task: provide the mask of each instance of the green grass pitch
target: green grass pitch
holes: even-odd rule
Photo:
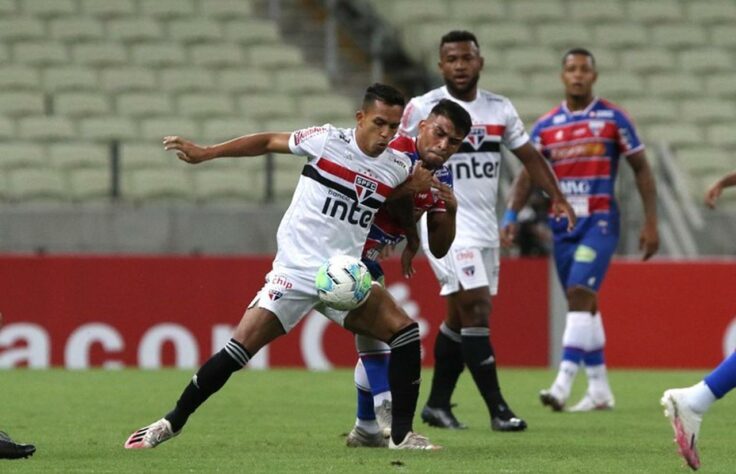
[[[471,426],[468,430],[451,432],[427,427],[416,416],[415,429],[446,448],[437,452],[397,452],[384,449],[351,449],[344,446],[344,437],[353,422],[355,397],[351,370],[312,372],[296,370],[247,371],[239,373],[191,418],[180,437],[150,451],[125,451],[122,443],[131,432],[168,412],[191,375],[190,371],[36,371],[28,370],[0,371],[0,427],[20,442],[34,442],[39,449],[32,459],[12,461],[0,460],[0,472],[113,472],[118,473],[147,472],[439,472],[561,473],[624,472],[688,472],[675,452],[671,429],[657,401],[665,388],[695,384],[707,371],[612,371],[611,380],[618,401],[614,411],[583,414],[552,413],[538,404],[537,393],[554,379],[552,370],[503,370],[500,375],[505,394],[515,411],[527,420],[530,429],[523,433],[497,433],[490,431],[487,414],[467,372],[462,375],[455,397],[457,418]],[[702,472],[734,472],[734,430],[736,399],[728,397],[714,405],[704,420],[700,444]],[[419,408],[426,398],[431,372],[425,370]],[[584,387],[581,373],[572,400],[576,402]]]

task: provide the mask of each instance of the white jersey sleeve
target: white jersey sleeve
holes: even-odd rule
[[[398,133],[402,136],[415,137],[418,135],[419,122],[424,119],[430,112],[419,102],[418,98],[413,98],[405,108]]]
[[[514,150],[522,146],[529,141],[529,137],[525,130],[524,125],[511,101],[504,97],[504,107],[507,111],[503,114],[506,118],[506,127],[502,139],[505,146],[510,150]]]
[[[309,160],[320,157],[323,153],[332,126],[328,124],[307,128],[294,131],[290,136],[288,145],[293,154],[303,156],[307,156]]]

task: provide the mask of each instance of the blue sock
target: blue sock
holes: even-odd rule
[[[583,357],[583,361],[587,367],[593,366],[605,364],[604,358],[604,354],[602,349],[594,351],[585,352]]]
[[[366,372],[368,380],[370,384],[371,392],[374,396],[386,392],[390,390],[388,378],[388,371],[390,354],[372,354],[369,356],[362,356],[360,357]]]
[[[581,349],[576,348],[572,347],[564,347],[563,350],[562,359],[576,364],[580,364],[583,360],[586,353]]]
[[[719,399],[735,387],[736,387],[736,353],[733,353],[726,359],[712,372],[704,379],[705,384],[709,387],[715,396]]]
[[[373,400],[373,396],[371,392],[367,391],[357,388],[357,418],[364,420],[375,420],[375,416]]]

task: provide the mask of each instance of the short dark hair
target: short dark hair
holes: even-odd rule
[[[588,50],[584,48],[580,47],[576,47],[567,50],[562,57],[562,65],[564,65],[568,56],[573,55],[581,55],[589,57],[594,68],[596,64],[595,58],[592,53]]]
[[[479,48],[479,44],[475,35],[471,32],[464,30],[453,30],[442,36],[440,44],[440,50],[445,43],[468,42],[473,42]]]
[[[366,89],[362,104],[363,109],[372,106],[375,101],[380,101],[391,106],[399,106],[404,107],[406,103],[405,97],[403,95],[399,90],[389,85],[378,83],[374,83]]]
[[[465,136],[469,133],[472,127],[472,120],[468,112],[464,108],[454,101],[447,99],[442,99],[430,110],[430,115],[440,115],[449,119],[453,124],[453,126]]]

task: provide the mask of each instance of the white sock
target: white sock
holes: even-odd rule
[[[567,360],[563,360],[560,364],[557,376],[551,388],[552,395],[559,400],[566,401],[570,394],[575,377],[579,368],[579,365]]]
[[[380,432],[380,427],[375,419],[369,420],[363,420],[356,417],[356,421],[355,425],[368,433],[373,434]]]
[[[599,364],[601,365],[590,366],[586,366],[586,372],[588,379],[588,394],[592,397],[594,401],[599,402],[609,400],[613,398],[612,392],[607,377],[607,370],[605,364]]]
[[[707,385],[702,381],[697,384],[686,389],[687,402],[691,409],[697,413],[704,414],[717,399],[716,397]]]
[[[373,398],[374,403],[374,407],[378,407],[381,406],[384,400],[388,400],[389,402],[392,400],[391,393],[390,391],[386,391],[379,394],[374,395]]]

